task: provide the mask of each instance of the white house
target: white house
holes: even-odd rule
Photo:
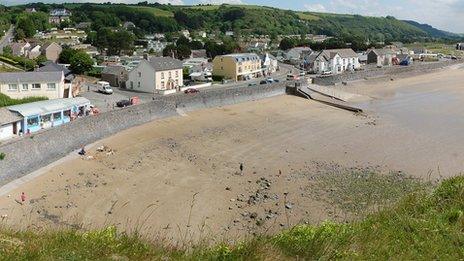
[[[358,58],[358,54],[351,49],[332,49],[330,50],[324,50],[310,55],[308,59],[308,69],[315,73],[330,72],[334,74],[342,73],[346,71],[353,71],[361,67]]]
[[[133,90],[154,93],[166,94],[173,93],[180,89],[183,85],[183,65],[181,61],[170,57],[152,57],[147,59],[142,59],[139,64],[130,71],[128,75],[128,80],[126,83],[126,88]]]
[[[262,64],[263,74],[266,75],[272,74],[278,70],[278,62],[276,58],[268,53],[265,53],[261,58]]]
[[[65,77],[63,71],[43,72],[33,71],[35,72],[14,72],[0,73],[0,92],[12,98],[17,99],[34,96],[46,97],[49,99],[56,99],[64,97],[65,89],[70,87],[65,84]]]
[[[7,139],[19,134],[22,118],[18,113],[14,112],[11,111],[5,108],[0,108],[0,141],[3,140]]]

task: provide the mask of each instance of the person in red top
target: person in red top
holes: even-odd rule
[[[21,198],[21,202],[24,203],[26,200],[26,196],[24,192],[22,192],[20,198]]]

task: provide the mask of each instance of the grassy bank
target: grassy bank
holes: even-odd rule
[[[10,106],[15,105],[21,104],[34,102],[37,101],[47,100],[47,98],[45,97],[30,97],[19,99],[14,99],[4,94],[0,93],[0,107]]]
[[[3,229],[0,233],[0,259],[9,260],[54,260],[58,259],[75,260],[93,260],[97,259],[134,260],[182,259],[195,260],[213,259],[228,260],[271,260],[302,258],[307,259],[397,259],[406,260],[445,259],[464,259],[464,177],[457,177],[443,182],[432,192],[421,190],[412,194],[393,206],[353,223],[341,224],[327,222],[317,226],[302,225],[274,236],[259,236],[232,246],[224,244],[213,247],[196,246],[187,251],[178,248],[144,241],[135,236],[120,234],[112,227],[99,231],[84,233],[73,231],[16,232]]]

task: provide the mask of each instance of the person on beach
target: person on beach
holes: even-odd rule
[[[26,199],[26,196],[24,192],[22,192],[20,196],[21,202],[21,203],[25,203]]]
[[[240,167],[240,172],[243,173],[243,168],[244,170],[243,163],[240,163],[239,169]]]
[[[82,146],[80,152],[79,150],[78,154],[84,156],[86,153],[85,148],[86,147]]]

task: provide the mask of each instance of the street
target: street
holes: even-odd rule
[[[3,37],[1,38],[0,43],[0,54],[3,54],[3,48],[8,45],[13,37],[14,28],[12,24],[9,29]]]

